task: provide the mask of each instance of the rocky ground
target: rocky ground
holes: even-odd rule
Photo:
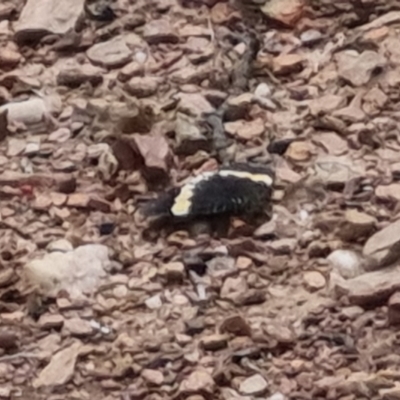
[[[180,399],[201,400],[400,399],[400,350],[398,328],[400,321],[399,212],[400,190],[400,140],[398,135],[400,70],[400,5],[398,1],[271,0],[254,8],[220,1],[119,0],[109,4],[79,0],[2,0],[0,10],[0,399]],[[239,219],[233,219],[228,237],[218,238],[183,230],[143,235],[146,223],[137,211],[140,200],[201,171],[215,169],[219,161],[218,145],[232,161],[273,162],[277,173],[273,219],[255,229]],[[258,50],[253,47],[255,36],[261,40]]]

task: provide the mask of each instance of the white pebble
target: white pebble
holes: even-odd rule
[[[158,309],[162,307],[163,303],[162,302],[160,295],[154,295],[146,300],[145,303],[148,308],[152,310]]]
[[[266,400],[285,400],[287,399],[285,395],[279,392],[275,393],[271,396],[267,398],[269,399]]]
[[[332,266],[343,278],[348,279],[356,277],[362,273],[362,261],[360,256],[356,252],[349,250],[335,250],[326,258],[331,264]]]
[[[267,98],[271,96],[271,90],[269,86],[265,83],[260,83],[257,87],[255,91],[254,95],[259,98]]]
[[[136,61],[141,64],[143,64],[145,63],[147,59],[147,55],[146,53],[142,51],[137,51],[134,56]]]
[[[300,209],[299,216],[300,220],[303,222],[307,221],[309,218],[309,214],[307,210],[303,209],[301,211]]]

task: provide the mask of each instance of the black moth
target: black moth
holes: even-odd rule
[[[251,215],[262,213],[265,207],[270,201],[272,193],[272,187],[275,176],[273,170],[265,166],[257,166],[245,164],[236,164],[228,167],[223,167],[214,172],[205,172],[195,177],[181,187],[176,187],[160,195],[157,199],[149,201],[142,210],[143,214],[147,216],[167,216],[179,219],[224,215],[240,215],[244,214]]]

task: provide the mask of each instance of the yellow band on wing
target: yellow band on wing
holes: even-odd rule
[[[268,186],[272,186],[273,180],[269,175],[265,174],[256,174],[248,172],[238,171],[227,170],[223,170],[218,172],[218,174],[222,176],[234,176],[239,178],[248,179],[254,182],[258,182],[263,183]]]

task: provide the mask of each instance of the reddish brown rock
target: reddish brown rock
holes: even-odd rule
[[[164,179],[168,177],[172,159],[168,143],[164,137],[160,135],[140,135],[136,134],[133,136],[134,144],[138,153],[142,157],[145,174],[147,178],[152,179],[160,178]]]

